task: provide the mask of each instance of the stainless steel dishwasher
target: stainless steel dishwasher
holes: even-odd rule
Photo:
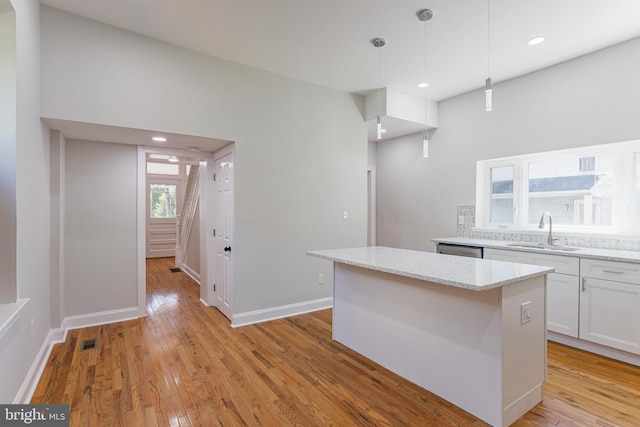
[[[462,245],[443,243],[438,243],[436,246],[436,252],[441,254],[445,254],[477,258],[483,258],[483,248],[475,246]]]

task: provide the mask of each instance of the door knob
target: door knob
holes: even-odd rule
[[[229,246],[227,247],[225,247],[224,250],[225,252],[229,252],[231,251],[231,247]]]

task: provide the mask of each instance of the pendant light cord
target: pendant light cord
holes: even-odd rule
[[[380,100],[381,94],[381,47],[377,47],[378,51],[378,113],[378,117],[380,117],[381,111],[381,98]]]
[[[424,63],[425,83],[428,84],[428,80],[427,57],[427,20],[425,20],[424,23]],[[425,126],[428,126],[427,121],[427,98],[426,89],[428,86],[424,88],[425,90],[424,101],[425,99]],[[428,139],[428,127],[425,130],[425,140]]]
[[[491,4],[490,6],[491,0],[487,0],[487,77],[490,77],[490,46],[491,46],[490,42],[491,12],[490,14]]]

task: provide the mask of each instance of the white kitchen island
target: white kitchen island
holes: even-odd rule
[[[312,251],[306,254],[334,262],[333,339],[445,399],[494,426],[508,426],[542,400],[542,384],[546,375],[546,323],[545,308],[546,274],[552,272],[553,268],[382,247],[364,247],[360,248]]]

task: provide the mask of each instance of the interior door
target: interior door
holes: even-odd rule
[[[180,208],[181,185],[179,179],[157,178],[147,179],[147,189],[146,254],[147,258],[160,257],[171,257],[175,256],[176,241],[176,216]]]
[[[216,307],[228,318],[232,321],[233,309],[232,268],[231,268],[233,248],[233,154],[229,152],[215,159],[215,172],[214,225],[215,232],[214,241],[214,251],[216,260],[215,277],[215,293]]]

